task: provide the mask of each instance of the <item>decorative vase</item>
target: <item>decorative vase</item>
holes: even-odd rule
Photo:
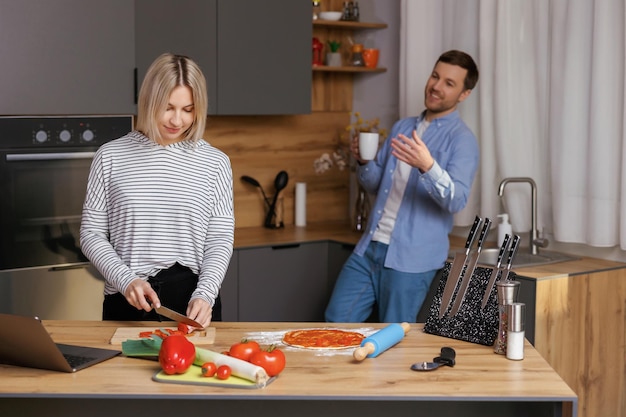
[[[342,66],[342,60],[341,53],[339,52],[330,52],[326,54],[326,65],[329,66],[334,67],[338,67]]]
[[[365,189],[361,185],[357,183],[358,189],[357,187],[356,194],[354,215],[353,226],[354,230],[358,232],[363,232],[367,226],[367,224],[371,207],[369,197]]]

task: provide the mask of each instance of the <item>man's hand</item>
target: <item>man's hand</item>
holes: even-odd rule
[[[391,140],[392,154],[400,160],[418,169],[423,173],[428,171],[432,168],[434,161],[428,149],[424,143],[414,130],[411,138],[401,134]]]
[[[158,296],[147,281],[145,281],[139,278],[135,278],[128,286],[124,294],[129,304],[130,304],[139,310],[151,311],[153,305],[156,307],[160,307],[160,301]]]

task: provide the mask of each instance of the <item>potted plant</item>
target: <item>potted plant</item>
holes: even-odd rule
[[[329,51],[326,56],[326,65],[334,67],[342,66],[342,61],[341,54],[339,50],[341,43],[337,41],[329,40],[327,42],[329,46]]]

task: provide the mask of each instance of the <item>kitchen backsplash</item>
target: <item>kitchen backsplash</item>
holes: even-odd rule
[[[234,200],[236,227],[254,227],[263,225],[265,210],[262,194],[258,189],[240,180],[241,175],[248,175],[258,180],[269,198],[274,195],[274,179],[279,171],[286,170],[290,180],[284,192],[284,223],[292,226],[294,222],[294,191],[296,182],[307,182],[307,222],[349,221],[349,171],[332,169],[322,174],[316,174],[312,163],[324,152],[332,153],[338,142],[339,136],[350,122],[350,114],[346,112],[314,112],[308,115],[286,116],[258,116],[208,117],[205,139],[230,157],[233,171]]]

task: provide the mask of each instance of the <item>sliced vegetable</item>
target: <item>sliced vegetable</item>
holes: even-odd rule
[[[194,364],[200,366],[206,362],[214,362],[218,367],[222,365],[228,365],[231,369],[232,375],[254,382],[258,388],[265,387],[269,378],[267,372],[261,367],[245,361],[202,348],[196,348],[196,358]]]
[[[261,350],[260,346],[257,342],[250,340],[244,338],[238,343],[232,345],[229,350],[228,355],[242,360],[248,361],[252,354]]]
[[[182,335],[171,335],[164,339],[159,350],[159,362],[164,372],[169,375],[185,373],[194,362],[196,355],[196,350],[195,345]]]
[[[178,331],[182,332],[184,334],[189,334],[196,330],[200,330],[198,328],[182,323],[178,323],[177,327]]]
[[[281,350],[276,348],[275,345],[271,345],[267,350],[262,350],[254,353],[250,358],[250,362],[263,368],[270,377],[277,375],[285,368],[286,363],[286,359],[284,354]]]

